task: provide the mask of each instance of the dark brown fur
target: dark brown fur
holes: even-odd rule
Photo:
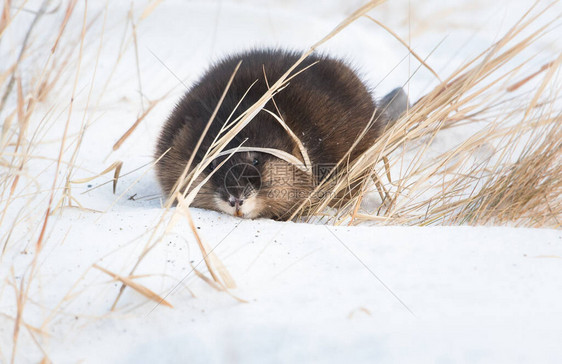
[[[297,68],[296,72],[312,64],[318,62],[297,76],[274,98],[283,119],[304,145],[314,166],[334,166],[346,153],[370,120],[374,118],[375,122],[350,155],[352,160],[365,151],[378,138],[389,118],[377,107],[371,93],[351,68],[342,61],[320,55],[311,55]],[[171,148],[156,166],[157,176],[165,193],[169,194],[188,161],[237,64],[241,59],[242,64],[205,138],[194,159],[194,166],[199,162],[237,104],[253,83],[258,79],[234,114],[235,118],[252,105],[268,90],[264,77],[264,68],[270,85],[280,78],[299,58],[299,53],[277,50],[255,50],[231,56],[213,65],[203,76],[181,99],[166,122],[157,143],[156,158]],[[267,153],[241,152],[233,155],[211,178],[203,187],[191,205],[252,218],[260,217],[287,219],[295,209],[314,188],[320,178],[319,174],[308,175],[286,162]],[[244,146],[275,148],[291,153],[302,160],[295,142],[271,115],[261,111],[231,142],[225,149],[237,147],[245,140]],[[256,164],[256,168],[262,178],[246,180],[251,188],[238,194],[225,186],[231,186],[233,166],[239,172],[242,164]],[[264,108],[276,113],[275,107],[271,101]],[[201,175],[200,181],[212,171],[208,169]],[[216,165],[226,157],[222,157],[212,163]],[[230,207],[234,195],[236,206]]]

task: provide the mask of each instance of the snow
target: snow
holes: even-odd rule
[[[229,294],[215,290],[194,273],[191,264],[207,275],[197,244],[186,222],[181,218],[145,258],[135,272],[135,281],[163,296],[174,308],[159,305],[127,287],[114,312],[110,310],[121,286],[92,264],[126,276],[148,243],[163,212],[155,177],[146,164],[151,162],[154,142],[163,121],[185,86],[196,79],[210,62],[230,52],[256,46],[275,46],[305,49],[323,37],[363,2],[241,1],[166,1],[161,2],[147,18],[137,23],[139,61],[143,98],[141,103],[134,46],[130,41],[117,67],[112,71],[126,29],[130,40],[130,24],[126,23],[130,2],[110,2],[99,66],[94,73],[104,14],[88,31],[64,160],[70,160],[83,119],[88,126],[78,154],[73,180],[95,175],[117,160],[123,161],[123,175],[113,195],[109,174],[87,183],[73,185],[72,194],[87,209],[65,208],[50,216],[45,243],[37,259],[39,267],[30,281],[30,270],[54,172],[75,76],[76,58],[56,92],[50,94],[33,121],[38,134],[31,154],[46,158],[29,160],[19,194],[34,193],[34,197],[14,200],[0,229],[2,240],[16,223],[0,262],[0,362],[10,362],[17,308],[14,286],[31,284],[22,317],[25,323],[45,332],[41,333],[20,329],[15,362],[37,362],[46,357],[54,363],[251,362],[542,362],[558,362],[562,356],[562,232],[558,230],[493,227],[405,227],[371,226],[341,227],[263,220],[242,220],[210,211],[190,209],[201,237],[226,266],[238,285]],[[406,37],[410,26],[412,47],[424,58],[447,36],[427,61],[443,76],[494,42],[529,7],[528,1],[504,1],[491,5],[483,1],[431,1],[416,3],[392,1],[369,13]],[[350,59],[380,96],[405,82],[418,65],[398,42],[363,18],[322,46],[321,51]],[[34,56],[24,60],[25,67],[42,68],[64,15],[60,12],[42,19],[33,38]],[[14,57],[33,14],[21,13],[1,41],[0,55]],[[172,89],[117,152],[111,152],[114,143],[152,101]],[[413,101],[438,84],[431,72],[421,68],[407,85]],[[534,63],[539,67],[560,53],[560,42],[553,34],[537,43]],[[63,39],[75,40],[81,29],[84,6],[79,2]],[[434,143],[438,152],[457,142],[461,136],[453,132]],[[104,2],[88,2],[89,19],[104,10]],[[135,0],[133,8],[137,20],[147,3]],[[23,75],[24,86],[32,85],[38,74]],[[62,188],[67,170],[63,165],[56,185]]]
[[[433,227],[358,227],[350,228],[265,221],[243,221],[213,213],[198,212],[195,216],[202,238],[211,244],[236,279],[238,288],[232,292],[249,303],[240,303],[230,296],[213,290],[193,274],[186,261],[201,261],[196,249],[186,250],[185,236],[172,236],[147,258],[139,274],[168,274],[168,279],[140,280],[163,292],[172,292],[166,299],[175,306],[171,309],[145,300],[131,290],[124,299],[125,313],[104,317],[118,290],[116,285],[103,285],[107,277],[92,274],[91,281],[80,283],[85,290],[78,299],[89,303],[74,302],[65,309],[66,313],[80,311],[79,318],[65,317],[56,325],[65,329],[57,339],[62,345],[52,345],[51,360],[72,362],[84,359],[93,362],[248,362],[327,361],[400,361],[433,362],[437,359],[447,362],[545,362],[562,354],[559,342],[562,322],[560,264],[562,257],[562,235],[559,231],[503,228]],[[71,270],[81,272],[113,242],[127,241],[131,231],[107,232],[122,224],[106,226],[95,249],[89,249],[89,258],[77,253]],[[49,255],[43,266],[43,277],[61,277],[66,269],[57,264],[74,252],[70,248]],[[110,260],[105,259],[99,264],[119,270],[129,255],[123,250]],[[84,221],[73,229],[80,231],[89,223]],[[50,281],[43,289],[61,284]],[[88,317],[96,308],[100,309],[95,317]],[[121,216],[125,221],[139,216]],[[187,285],[197,298],[182,286]],[[78,240],[69,235],[67,242]]]

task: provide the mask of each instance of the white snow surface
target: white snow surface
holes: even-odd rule
[[[91,265],[95,264],[126,277],[137,261],[163,212],[156,178],[145,164],[150,163],[158,130],[178,98],[212,61],[232,52],[260,46],[306,49],[327,34],[363,1],[192,1],[164,0],[137,27],[140,80],[144,97],[141,102],[134,46],[130,41],[117,68],[112,72],[125,29],[130,40],[130,25],[126,21],[131,2],[109,2],[102,50],[95,68],[106,2],[88,1],[88,19],[101,16],[88,31],[64,160],[70,160],[82,122],[88,125],[77,159],[74,180],[95,175],[115,161],[124,160],[123,173],[133,172],[121,178],[114,196],[108,175],[73,187],[73,195],[87,209],[67,208],[52,214],[22,316],[23,322],[44,332],[20,329],[15,358],[16,363],[38,362],[45,357],[55,363],[247,363],[279,362],[558,363],[562,358],[562,230],[497,227],[432,227],[366,226],[344,227],[264,220],[242,220],[211,211],[190,209],[199,234],[226,266],[238,286],[229,293],[216,290],[195,274],[192,267],[209,276],[188,223],[180,219],[138,266],[134,280],[164,297],[174,308],[159,305],[127,287],[114,311],[110,311],[121,285]],[[496,41],[531,4],[527,1],[437,1],[411,2],[393,0],[369,13],[407,38],[422,57],[434,52],[427,61],[443,76]],[[59,115],[49,128],[41,128],[32,154],[47,157],[30,161],[26,171],[42,186],[30,202],[15,200],[0,231],[4,239],[15,222],[0,262],[0,363],[11,362],[17,302],[14,285],[29,284],[30,266],[54,175],[55,162],[65,124],[75,73],[70,72],[56,93],[49,95],[34,123],[41,124],[41,115]],[[405,85],[414,101],[438,83],[423,67],[407,82],[418,65],[402,45],[367,19],[360,19],[319,49],[350,60],[380,97],[398,85]],[[64,15],[61,11],[42,18],[34,32],[32,48],[41,51],[24,60],[26,66],[43,65],[53,41]],[[33,14],[22,11],[1,41],[0,56],[15,57]],[[535,44],[537,68],[560,54],[561,43],[553,33]],[[148,106],[148,101],[159,98],[172,88],[172,92],[155,107],[118,151],[112,152],[112,145]],[[79,2],[66,31],[75,35],[81,31],[84,4]],[[434,144],[439,151],[457,143],[460,135],[452,132]],[[133,10],[137,20],[148,3],[135,0]],[[58,175],[57,187],[64,186],[65,166]],[[35,213],[18,215],[27,202]],[[31,181],[18,192],[35,191]],[[34,78],[22,76],[23,85],[33,84]],[[37,9],[38,3],[31,1],[26,6]],[[558,3],[551,14],[561,14]]]

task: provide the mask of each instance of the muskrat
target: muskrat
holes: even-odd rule
[[[309,156],[314,172],[308,173],[270,153],[259,151],[246,151],[220,156],[211,162],[192,185],[195,186],[212,174],[193,200],[192,206],[219,211],[246,218],[260,217],[286,220],[314,190],[327,171],[338,163],[371,120],[372,125],[348,157],[351,162],[372,145],[389,123],[397,118],[408,106],[408,100],[403,90],[399,87],[380,100],[378,105],[368,88],[344,61],[313,53],[296,68],[292,74],[299,73],[263,108],[278,115],[300,140]],[[191,169],[203,160],[204,155],[227,121],[232,121],[256,102],[300,57],[300,52],[267,49],[250,51],[232,55],[212,65],[200,79],[182,97],[165,123],[157,143],[155,157],[161,159],[156,166],[157,177],[164,192],[169,196],[176,182],[184,170],[237,65],[241,64],[194,158]],[[262,109],[231,141],[224,150],[241,146],[277,149],[289,153],[302,160],[296,141],[270,113]],[[230,157],[219,169],[213,170],[228,157]]]

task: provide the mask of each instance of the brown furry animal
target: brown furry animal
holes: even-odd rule
[[[372,118],[374,122],[351,154],[351,161],[373,144],[389,121],[396,119],[407,107],[408,100],[401,88],[397,89],[382,99],[384,107],[378,107],[370,92],[350,67],[340,60],[315,54],[308,57],[293,73],[313,65],[291,80],[288,86],[275,95],[274,99],[283,120],[305,146],[312,163],[314,173],[306,173],[284,160],[264,152],[237,152],[218,170],[212,170],[228,156],[222,156],[214,160],[194,184],[196,185],[212,172],[211,178],[202,188],[193,201],[192,206],[220,211],[247,218],[265,217],[283,220],[288,218],[312,192],[328,170],[342,158]],[[280,50],[254,50],[231,56],[213,65],[203,76],[181,99],[164,125],[158,141],[155,156],[159,157],[169,150],[156,166],[158,179],[164,192],[169,195],[191,156],[238,62],[242,63],[194,159],[193,165],[197,165],[227,120],[232,120],[255,103],[267,90],[264,72],[270,85],[279,79],[299,58],[299,53]],[[274,117],[262,110],[230,143],[224,150],[240,146],[278,149],[303,159],[295,142]],[[277,114],[276,106],[270,100],[264,108]],[[393,112],[383,112],[384,108]]]

